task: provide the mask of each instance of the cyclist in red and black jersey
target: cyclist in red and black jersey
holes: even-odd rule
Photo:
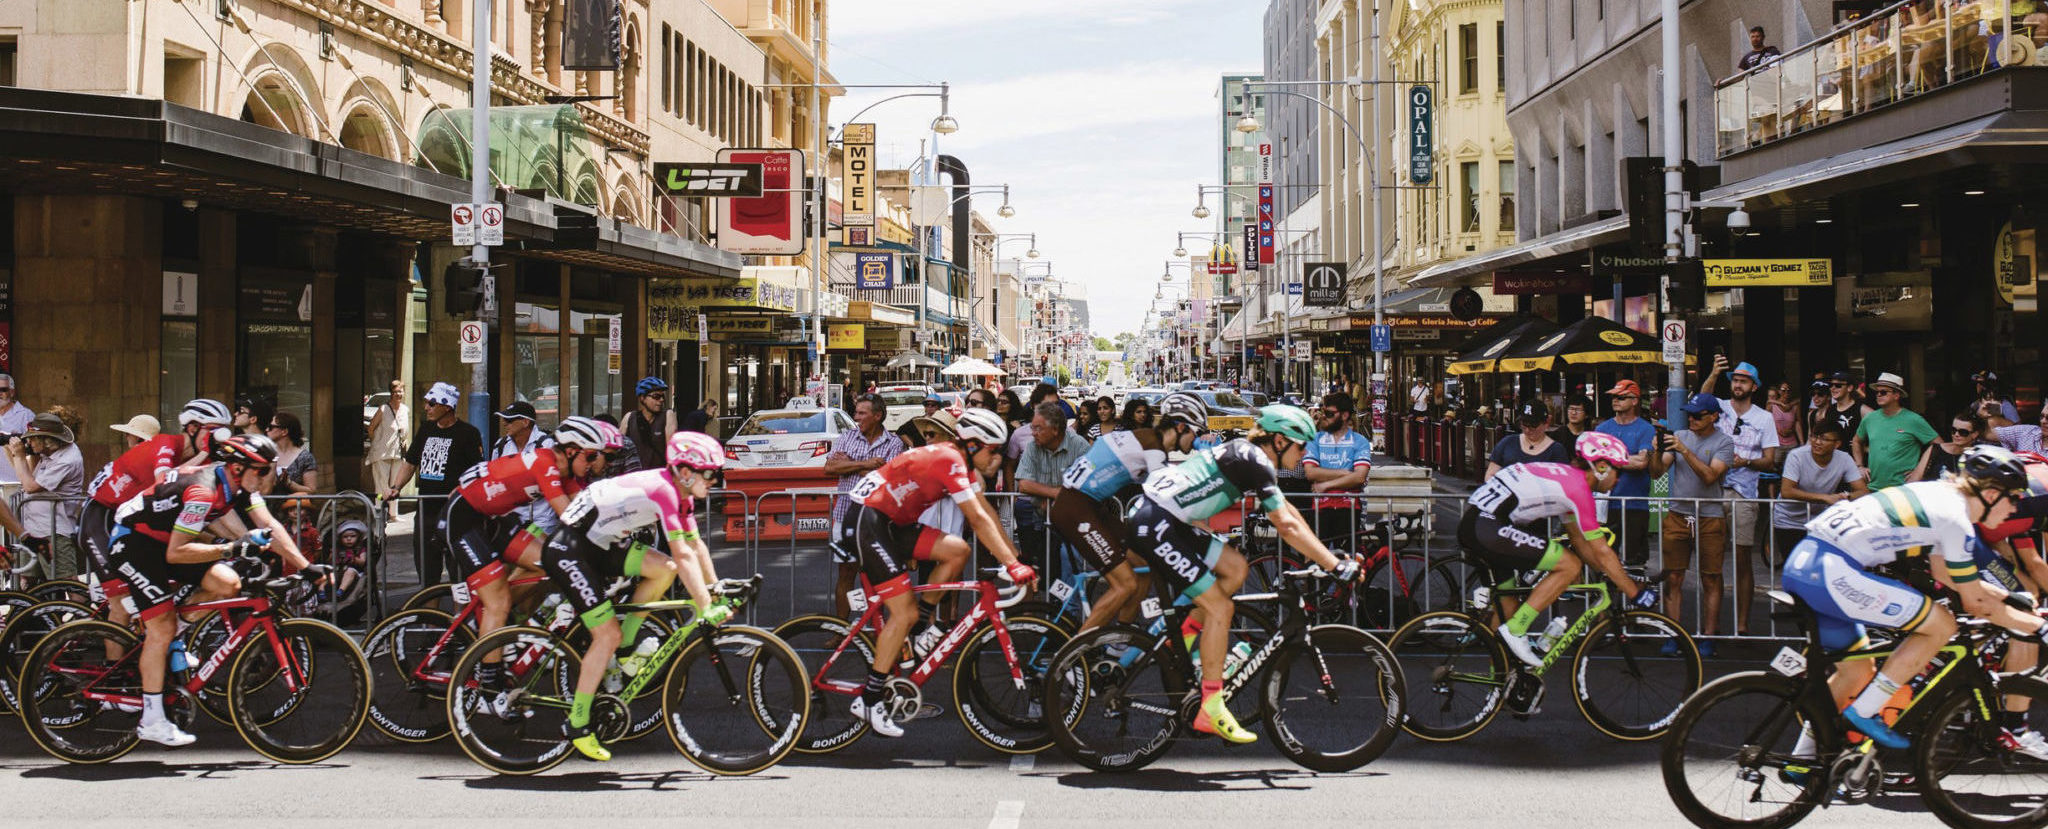
[[[976,534],[1004,566],[1011,581],[1022,585],[1036,580],[1035,570],[1019,561],[1018,554],[996,518],[994,510],[976,488],[973,472],[991,476],[1000,467],[1009,429],[999,416],[987,409],[968,409],[957,419],[955,441],[930,444],[904,452],[879,469],[868,473],[848,494],[858,506],[849,511],[840,526],[838,544],[855,552],[870,588],[887,609],[887,619],[875,643],[875,653],[865,690],[852,706],[853,716],[867,719],[876,733],[891,738],[904,733],[880,704],[889,675],[916,622],[922,628],[915,645],[918,653],[930,652],[944,636],[931,620],[938,596],[920,602],[911,591],[911,559],[933,561],[932,582],[956,580],[972,551],[967,541],[955,534],[934,538],[922,532],[919,516],[944,497],[955,502]]]
[[[268,511],[260,494],[262,479],[272,468],[278,451],[266,437],[242,435],[213,443],[209,455],[210,465],[186,469],[121,505],[110,553],[113,572],[127,584],[129,612],[140,617],[145,639],[139,660],[144,706],[138,737],[169,746],[187,745],[195,739],[164,717],[162,697],[171,647],[179,622],[172,610],[180,592],[172,582],[197,591],[194,602],[237,595],[241,588],[240,576],[223,562],[259,548],[280,554],[294,569],[310,566],[284,528]],[[238,513],[259,531],[233,543],[203,543],[198,540],[210,525]]]
[[[93,498],[83,509],[78,526],[80,545],[87,551],[94,573],[106,573],[110,550],[109,537],[114,525],[114,512],[124,503],[163,480],[175,469],[193,458],[202,456],[211,445],[214,429],[226,427],[231,418],[226,406],[211,399],[195,399],[186,404],[179,417],[182,432],[162,434],[141,441],[110,462],[88,486]],[[113,621],[125,624],[126,616],[117,609]]]

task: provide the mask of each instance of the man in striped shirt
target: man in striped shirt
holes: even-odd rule
[[[857,429],[840,434],[824,464],[824,473],[840,476],[831,516],[832,538],[839,538],[838,529],[852,502],[847,494],[869,472],[880,468],[905,450],[902,438],[882,428],[887,408],[879,395],[870,393],[856,397],[853,414]],[[854,588],[859,568],[852,551],[843,551],[834,544],[832,552],[838,567],[835,607],[841,617],[847,614],[846,593]]]

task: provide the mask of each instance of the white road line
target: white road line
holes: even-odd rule
[[[1035,754],[1021,754],[1013,756],[1010,762],[1010,769],[1014,772],[1028,772],[1034,769],[1035,765]]]
[[[1017,829],[1020,825],[1021,818],[1025,805],[1023,801],[1011,800],[997,802],[994,816],[988,825],[988,829]]]

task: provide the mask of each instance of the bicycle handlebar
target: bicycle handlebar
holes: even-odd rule
[[[39,557],[33,549],[19,543],[12,544],[9,551],[15,561],[8,571],[14,575],[22,575],[26,574],[36,567],[40,560]]]

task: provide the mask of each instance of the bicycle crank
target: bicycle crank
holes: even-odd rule
[[[1844,803],[1857,804],[1868,802],[1884,792],[1885,774],[1874,750],[1867,752],[1861,752],[1851,749],[1835,759],[1831,765],[1831,779],[1839,782],[1838,795]]]
[[[892,720],[899,723],[938,716],[941,710],[937,705],[925,705],[922,700],[921,689],[917,684],[903,677],[894,677],[889,680],[886,686],[886,698],[882,704],[886,706]]]
[[[611,744],[623,739],[631,729],[631,715],[625,702],[618,697],[608,694],[600,694],[593,699],[590,724],[590,728],[603,744]]]

